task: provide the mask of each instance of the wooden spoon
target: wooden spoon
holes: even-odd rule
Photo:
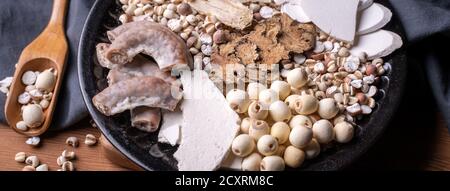
[[[29,136],[38,136],[44,133],[50,126],[58,95],[63,78],[68,49],[68,44],[66,40],[64,29],[65,17],[67,10],[68,0],[54,0],[52,14],[49,23],[43,32],[31,43],[24,49],[16,66],[16,69],[5,106],[5,113],[6,119],[10,126],[17,132]],[[27,131],[22,131],[16,128],[16,123],[22,121],[21,110],[21,105],[18,101],[18,96],[24,92],[26,85],[21,82],[22,75],[27,71],[37,71],[41,72],[53,68],[57,72],[55,89],[53,91],[53,95],[48,108],[44,112],[45,121],[40,127],[34,128]]]

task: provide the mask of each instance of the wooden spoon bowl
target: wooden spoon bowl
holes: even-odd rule
[[[5,106],[5,114],[8,124],[17,132],[29,136],[38,136],[44,133],[50,126],[52,119],[64,73],[68,50],[68,46],[64,30],[64,24],[67,8],[68,0],[54,0],[52,15],[49,24],[41,34],[31,43],[24,49],[18,61],[11,86]],[[45,120],[42,125],[36,128],[29,129],[28,131],[22,131],[16,128],[16,123],[22,120],[21,109],[22,105],[18,101],[18,96],[24,92],[26,85],[22,83],[22,75],[27,71],[37,71],[41,72],[53,68],[57,73],[55,87],[53,91],[53,95],[48,108],[44,112],[44,116]]]

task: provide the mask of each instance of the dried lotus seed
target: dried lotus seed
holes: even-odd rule
[[[266,119],[269,113],[267,106],[266,106],[258,101],[253,101],[250,105],[248,109],[248,115],[253,119],[257,119],[262,120]]]
[[[241,157],[244,157],[248,155],[253,151],[255,147],[255,143],[253,139],[253,138],[246,134],[241,134],[234,139],[232,143],[231,149],[234,154]]]
[[[350,123],[346,122],[340,122],[335,125],[333,129],[334,129],[335,135],[335,140],[339,143],[346,143],[352,140],[354,135],[354,128]]]
[[[301,166],[303,163],[305,159],[305,153],[304,151],[293,146],[288,146],[285,151],[284,154],[284,160],[286,165],[293,168],[297,168]]]
[[[291,118],[291,111],[289,107],[282,101],[277,101],[271,104],[269,109],[270,115],[274,121],[279,122],[288,122]]]
[[[261,137],[270,133],[270,128],[267,122],[262,120],[252,120],[249,130],[249,136],[250,136],[256,140],[256,141]]]
[[[23,120],[27,125],[28,127],[33,128],[39,127],[44,121],[44,116],[43,111],[40,105],[35,104],[31,104],[24,107],[22,115],[23,116]]]
[[[308,143],[312,140],[313,136],[313,132],[310,128],[303,126],[297,126],[292,129],[290,134],[289,136],[289,140],[292,145],[298,148],[303,148],[308,145]]]
[[[279,100],[279,97],[278,93],[271,89],[264,89],[266,90],[262,90],[259,94],[259,100],[263,103],[269,105],[278,100]]]
[[[304,148],[303,149],[306,155],[306,159],[312,159],[316,157],[320,154],[320,149],[321,151],[320,145],[317,141],[316,139],[312,139],[310,143]]]
[[[314,137],[318,142],[322,144],[326,144],[330,142],[334,139],[334,134],[333,125],[327,120],[323,119],[314,123],[312,130],[313,132]]]
[[[285,164],[283,158],[282,158],[279,156],[267,156],[263,158],[260,165],[260,170],[263,171],[283,171],[285,168]]]
[[[246,91],[235,89],[234,89],[227,93],[226,98],[231,108],[238,113],[243,113],[247,112],[248,108],[249,104],[250,106],[250,101],[249,96]]]
[[[257,100],[259,97],[260,92],[267,89],[264,85],[260,83],[252,82],[253,83],[249,83],[247,87],[247,91],[251,100]]]
[[[25,105],[29,103],[31,99],[31,95],[27,92],[25,92],[21,94],[18,97],[18,102],[23,105]]]
[[[302,115],[296,115],[290,120],[289,125],[291,128],[291,129],[297,126],[304,126],[310,128],[312,128],[313,123],[310,117]]]
[[[33,85],[36,81],[37,80],[37,76],[35,72],[31,71],[28,71],[23,74],[21,79],[23,84],[28,85]]]
[[[28,127],[24,121],[20,121],[16,123],[16,128],[22,131],[27,131],[28,129]]]
[[[248,117],[246,118],[244,118],[241,123],[240,127],[241,133],[243,133],[248,134],[249,132],[249,130],[251,123],[252,120]]]
[[[257,144],[257,148],[259,152],[265,156],[269,156],[274,154],[277,151],[278,147],[278,143],[275,137],[274,137],[270,135],[264,135],[258,140]]]
[[[288,140],[290,132],[290,128],[288,124],[284,122],[278,122],[274,124],[273,124],[271,128],[271,135],[276,138],[279,144],[283,144]]]
[[[56,83],[56,77],[54,73],[53,74],[52,69],[48,69],[50,70],[45,70],[44,72],[40,73],[36,80],[36,88],[38,88],[40,90],[44,90],[49,91],[47,92],[53,91],[54,88]]]
[[[289,84],[287,82],[283,81],[273,81],[270,88],[271,89],[278,93],[280,100],[284,100],[288,97],[291,92],[291,88]]]
[[[260,165],[262,160],[262,156],[260,154],[256,153],[252,153],[252,154],[248,156],[243,159],[241,167],[243,171],[259,171],[260,169]]]

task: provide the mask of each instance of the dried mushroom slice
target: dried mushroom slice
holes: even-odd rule
[[[153,77],[137,77],[122,81],[121,81],[107,88],[92,98],[93,103],[100,112],[107,116],[111,116],[141,106],[161,108],[173,111],[182,97],[182,93],[179,87],[173,86],[170,84],[159,78]]]
[[[155,24],[153,27],[131,27],[126,31],[117,36],[107,50],[105,50],[105,55],[106,61],[111,63],[105,64],[111,69],[111,67],[117,67],[117,65],[123,65],[132,61],[135,56],[141,53],[151,56],[158,64],[162,71],[170,71],[174,65],[192,65],[192,58],[188,50],[184,41],[176,34],[163,25]],[[141,24],[148,26],[148,21],[136,21],[133,26],[137,26]],[[127,23],[126,25],[131,24]]]

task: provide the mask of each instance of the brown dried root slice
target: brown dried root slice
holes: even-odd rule
[[[140,53],[141,53],[151,56],[158,64],[162,71],[170,71],[174,65],[191,65],[192,61],[192,58],[188,50],[184,41],[176,34],[163,25],[156,24],[151,27],[131,27],[126,31],[117,36],[105,53],[106,62],[111,62],[104,65],[111,67],[117,67],[117,65],[123,65],[131,62],[134,57]],[[143,25],[147,25],[148,21],[139,21],[134,24],[138,26],[141,22]]]
[[[151,133],[157,131],[159,127],[161,120],[161,110],[162,109],[158,108],[139,107],[132,110],[131,111],[131,116],[132,126],[140,130]]]
[[[151,76],[160,78],[169,83],[174,83],[176,80],[176,78],[172,76],[170,72],[164,72],[160,70],[158,66],[154,61],[147,59],[143,56],[137,55],[131,63],[118,67],[113,68],[115,69],[110,70],[107,77],[109,86],[115,83],[135,77],[147,76]]]
[[[107,88],[92,98],[93,103],[100,112],[107,116],[111,116],[122,112],[128,110],[143,106],[150,107],[167,109],[168,110],[173,111],[182,97],[182,93],[179,87],[173,86],[170,84],[159,78],[153,77],[137,77],[122,81],[121,81]]]
[[[212,15],[216,17],[220,21],[226,25],[241,30],[245,28],[251,24],[253,17],[252,11],[241,3],[235,0],[191,0],[189,3],[193,9],[203,14],[208,15]]]
[[[240,57],[241,62],[246,65],[249,64],[253,64],[258,57],[257,48],[257,46],[251,43],[245,43],[236,47],[236,54],[239,59]]]
[[[311,24],[300,24],[294,21],[286,14],[282,14],[281,17],[282,29],[283,33],[279,39],[279,42],[289,51],[297,53],[302,53],[314,47],[315,41],[315,27]]]

